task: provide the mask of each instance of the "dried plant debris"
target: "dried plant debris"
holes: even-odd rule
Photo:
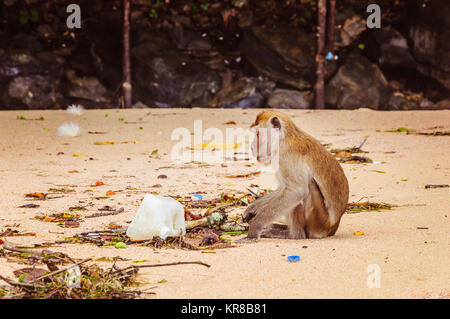
[[[169,263],[132,265],[123,268],[117,267],[116,262],[124,259],[117,257],[112,259],[100,258],[94,261],[110,261],[114,264],[108,269],[101,268],[89,258],[82,260],[75,260],[64,254],[47,250],[37,252],[29,251],[5,245],[0,248],[0,258],[5,258],[11,262],[25,264],[30,266],[18,269],[13,272],[15,279],[8,278],[0,275],[0,281],[6,282],[7,286],[0,286],[0,299],[92,299],[127,299],[136,298],[144,294],[156,294],[152,292],[137,291],[139,284],[135,279],[140,268],[160,267],[192,264],[199,265],[209,268],[211,265],[198,261],[182,261]]]
[[[34,204],[26,204],[18,207],[19,208],[36,208],[40,207],[40,205]]]
[[[413,129],[409,129],[402,127],[401,127],[394,130],[384,130],[384,132],[399,133],[405,133],[408,135],[415,135],[434,136],[450,136],[450,131],[430,131],[432,132],[418,131]]]
[[[341,153],[339,152],[354,153],[369,153],[367,152],[362,150],[363,145],[366,143],[367,139],[368,138],[365,138],[358,147],[350,147],[342,149],[332,149],[330,152],[334,154]]]
[[[364,145],[367,140],[367,138],[365,138],[361,144],[357,147],[350,147],[342,149],[333,149],[330,151],[336,158],[340,163],[354,164],[363,163],[373,163],[373,161],[369,158],[364,156],[354,155],[352,154],[357,153],[369,153],[367,152],[362,150],[362,146]]]
[[[342,163],[352,164],[365,163],[373,163],[373,162],[370,158],[362,156],[357,156],[352,154],[348,152],[338,152],[340,153],[336,153],[335,156],[338,161]]]
[[[100,299],[104,298],[113,299],[128,299],[138,297],[142,292],[134,290],[127,290],[127,288],[137,286],[135,278],[139,268],[133,268],[126,270],[116,269],[104,270],[95,264],[91,265],[83,265],[88,259],[61,269],[56,266],[56,270],[52,271],[50,266],[48,269],[32,267],[23,268],[15,271],[14,275],[18,278],[14,280],[0,276],[0,279],[9,284],[3,288],[2,298],[39,299],[90,299],[95,298]],[[75,269],[75,278],[76,282],[70,283],[70,269]]]
[[[390,210],[394,205],[384,203],[380,203],[372,202],[366,201],[368,202],[354,202],[347,204],[347,207],[346,212],[349,213],[357,213],[367,211],[374,211],[378,212],[381,210]]]
[[[17,230],[13,230],[10,228],[8,228],[5,230],[0,231],[0,237],[20,236],[36,236],[36,233],[27,232],[23,233],[22,233]]]
[[[429,185],[425,185],[425,189],[440,188],[447,188],[450,186],[447,184],[427,184]]]
[[[58,226],[69,228],[79,227],[79,223],[83,221],[80,216],[79,214],[71,213],[56,213],[54,214],[42,216],[35,216],[35,219],[46,222],[52,222],[57,223]]]

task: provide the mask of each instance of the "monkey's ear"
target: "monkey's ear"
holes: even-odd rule
[[[278,117],[275,117],[271,118],[270,122],[273,128],[280,129],[281,129],[281,123]]]

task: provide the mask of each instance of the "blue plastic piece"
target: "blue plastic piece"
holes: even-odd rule
[[[332,60],[333,59],[333,55],[332,52],[328,52],[328,54],[326,56],[326,60]]]
[[[198,195],[193,195],[193,197],[200,199],[204,198],[202,197],[204,196],[200,195],[196,194]]]
[[[300,256],[288,256],[288,261],[291,262],[296,262],[300,261]]]

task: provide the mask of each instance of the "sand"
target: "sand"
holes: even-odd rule
[[[336,111],[286,110],[297,124],[324,144],[331,143],[333,148],[358,146],[366,136],[367,141],[363,148],[369,158],[381,164],[342,164],[350,185],[350,201],[367,200],[397,205],[394,209],[344,215],[336,235],[325,239],[291,240],[262,239],[257,242],[210,253],[177,249],[155,249],[131,245],[124,249],[83,244],[65,244],[51,248],[76,258],[121,256],[130,260],[119,264],[128,265],[134,260],[147,259],[148,263],[183,261],[200,261],[210,264],[212,268],[190,265],[142,269],[138,278],[144,287],[152,287],[156,295],[149,298],[403,298],[448,297],[450,288],[449,236],[450,188],[425,189],[425,184],[448,184],[450,179],[450,138],[446,136],[424,136],[384,132],[402,127],[419,130],[450,130],[450,111],[424,111],[384,112],[361,109],[352,111]],[[133,110],[89,110],[79,117],[70,116],[63,111],[0,111],[0,229],[11,227],[22,232],[35,232],[35,237],[3,237],[12,244],[30,245],[62,239],[80,232],[105,228],[111,221],[123,225],[133,218],[144,194],[153,191],[174,195],[185,195],[205,191],[204,198],[213,198],[224,192],[243,191],[253,183],[263,188],[275,189],[277,185],[273,174],[266,172],[254,177],[229,179],[226,175],[259,171],[258,166],[246,166],[246,161],[203,167],[192,163],[188,169],[158,167],[174,165],[169,155],[176,141],[171,140],[172,131],[179,126],[193,131],[194,120],[203,120],[203,130],[208,128],[249,127],[259,110],[187,109],[137,109]],[[125,208],[125,212],[115,216],[85,219],[79,228],[64,228],[34,219],[34,217],[67,211],[68,207],[94,203],[85,214],[92,214],[105,205]],[[24,193],[47,192],[49,188],[62,188],[63,184],[76,191],[52,200],[35,202],[25,198]],[[57,127],[67,121],[75,121],[81,126],[81,134],[77,137],[57,137]],[[0,259],[0,275],[13,277],[12,271],[24,266]],[[368,275],[373,275],[373,263],[380,272],[379,288],[367,286]],[[109,199],[94,200],[92,196],[104,196],[109,189],[117,193]],[[300,255],[301,261],[293,264],[287,261],[288,255]],[[28,203],[37,203],[41,207],[32,209],[17,208]],[[19,115],[31,120],[43,116],[44,120],[28,121],[15,119]],[[115,145],[94,145],[106,141],[114,141]],[[103,181],[105,186],[91,187],[97,181]],[[87,134],[90,130],[107,134]],[[159,156],[149,156],[157,148]],[[167,179],[156,179],[161,174],[167,175]],[[361,236],[353,235],[355,231],[364,232]],[[161,184],[162,188],[151,188],[155,184]],[[232,120],[236,125],[225,125]],[[74,157],[74,152],[85,156]]]

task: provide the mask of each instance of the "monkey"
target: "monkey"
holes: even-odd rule
[[[338,229],[341,218],[346,209],[349,196],[349,185],[343,169],[336,159],[315,139],[296,126],[289,116],[273,110],[267,110],[258,114],[250,129],[255,135],[250,149],[253,155],[262,166],[276,165],[276,176],[280,186],[274,191],[256,200],[248,206],[243,215],[242,219],[250,224],[246,239],[255,240],[261,237],[294,239],[321,238],[334,235]],[[287,228],[273,223],[282,218],[287,223]],[[278,157],[278,163],[273,162]]]

